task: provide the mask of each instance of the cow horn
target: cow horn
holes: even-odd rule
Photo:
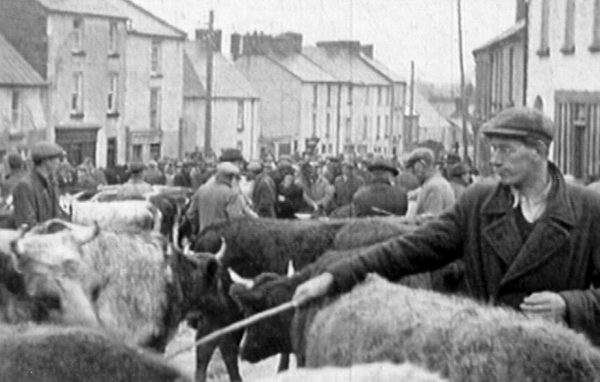
[[[220,262],[222,262],[223,259],[227,248],[225,238],[222,237],[221,240],[221,246],[219,250],[215,255],[216,260]]]
[[[90,241],[95,238],[98,234],[100,229],[98,225],[95,221],[91,226],[80,226],[69,224],[71,230],[71,234],[73,238],[78,244],[82,245]]]
[[[295,270],[293,262],[293,260],[289,260],[287,270],[287,277],[291,277],[295,274]]]
[[[236,273],[233,269],[229,268],[227,268],[229,274],[231,278],[233,283],[244,285],[247,289],[252,289],[254,285],[254,281],[250,279],[246,278],[243,277]]]

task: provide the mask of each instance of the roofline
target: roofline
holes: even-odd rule
[[[360,82],[356,82],[344,80],[339,80],[337,83],[347,84],[359,86],[385,86],[390,84],[385,84],[385,85],[369,83]],[[331,76],[333,76],[333,74],[329,73],[330,72],[321,66],[321,65],[311,58],[303,53],[300,53],[306,58],[317,66],[322,70]],[[396,83],[395,82],[388,79],[389,78],[376,70],[377,73],[382,76],[386,80],[392,83]],[[359,59],[360,59],[364,62],[360,56]],[[368,66],[372,69],[371,65]]]
[[[119,0],[129,4],[133,7],[137,9],[141,12],[154,19],[163,25],[171,29],[177,33],[181,35],[181,37],[185,39],[187,37],[187,33],[181,30],[162,19],[157,16],[151,12],[132,1],[130,0]]]
[[[472,54],[474,55],[482,51],[488,50],[507,41],[515,36],[520,33],[524,33],[525,29],[525,23],[521,21],[519,23],[515,24],[510,28],[504,31],[499,34],[494,38],[483,45],[472,50]],[[505,36],[501,39],[496,39],[511,29],[512,28],[516,28],[511,33]],[[517,24],[521,23],[521,25]]]
[[[156,38],[165,39],[176,40],[185,41],[187,37],[183,36],[179,36],[179,37],[160,34],[146,33],[138,31],[134,29],[127,31],[127,34],[136,35],[136,36],[145,37]]]
[[[45,11],[49,13],[60,14],[77,15],[91,17],[103,18],[114,19],[126,20],[129,18],[125,16],[108,15],[85,12],[78,12],[51,8],[40,2],[36,1],[37,4],[42,7]]]
[[[407,81],[403,79],[404,80],[396,81],[394,80],[383,72],[370,62],[371,58],[367,59],[363,54],[359,54],[358,57],[373,70],[375,71],[382,76],[387,79],[393,84],[402,84],[406,85]]]
[[[30,88],[44,88],[49,86],[49,83],[45,82],[38,83],[32,84],[16,83],[0,82],[0,87],[9,87]]]
[[[260,100],[260,97],[256,96],[243,97],[241,96],[223,96],[213,95],[212,98],[214,100],[238,100],[242,99],[255,100]],[[184,98],[195,99],[205,99],[208,97],[204,96],[191,96],[187,95],[189,96],[184,96]]]

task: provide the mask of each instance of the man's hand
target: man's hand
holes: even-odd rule
[[[333,285],[334,279],[330,273],[324,273],[309,280],[298,286],[292,299],[297,304],[295,305],[300,306],[318,297],[321,297],[327,294]]]
[[[521,309],[526,315],[534,317],[541,317],[556,322],[564,322],[566,317],[566,303],[562,297],[558,294],[553,292],[544,291],[544,292],[533,293],[524,299],[520,306]]]

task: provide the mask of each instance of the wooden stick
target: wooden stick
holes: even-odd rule
[[[288,302],[275,307],[256,314],[245,319],[234,323],[218,330],[198,340],[192,344],[165,356],[166,361],[167,360],[171,359],[181,354],[198,346],[202,346],[223,336],[232,332],[242,329],[267,318],[280,314],[297,307],[297,302],[293,301]]]

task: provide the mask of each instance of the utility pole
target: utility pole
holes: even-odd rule
[[[467,120],[465,93],[465,76],[464,67],[463,46],[462,23],[461,0],[457,0],[458,24],[459,55],[460,68],[461,82],[461,109],[462,129],[463,151],[463,161],[466,161],[468,157],[468,143]]]
[[[414,107],[414,89],[415,85],[414,80],[415,69],[414,65],[414,61],[411,61],[411,69],[410,92],[410,104],[409,127],[409,134],[411,149],[414,142],[416,144],[418,140],[418,134],[414,134],[415,129],[414,124],[415,126]],[[408,147],[406,144],[406,142],[404,147]]]
[[[206,98],[205,121],[205,128],[204,145],[205,157],[208,158],[211,154],[212,124],[212,114],[213,68],[213,51],[214,47],[213,38],[213,30],[214,14],[212,9],[209,14],[209,19],[208,32],[206,36],[207,61],[206,64]]]

